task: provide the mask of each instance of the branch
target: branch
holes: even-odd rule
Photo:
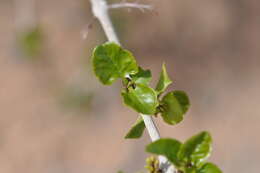
[[[116,42],[114,43],[120,44],[117,36],[114,30],[112,23],[108,14],[108,6],[106,1],[104,0],[90,0],[90,1],[92,5],[92,10],[93,14],[99,21],[100,22],[103,29],[109,41]]]
[[[158,129],[155,124],[152,117],[148,115],[139,114],[141,115],[143,119],[147,130],[150,137],[152,141],[156,141],[156,140],[160,139],[160,135]],[[174,168],[168,160],[163,156],[159,156],[158,160],[159,158],[160,167],[164,173],[174,173]]]
[[[135,3],[121,2],[123,3],[117,3],[108,5],[109,10],[110,9],[123,8],[136,8],[141,10],[142,11],[146,10],[144,9],[149,10],[153,10],[153,7],[150,5]]]
[[[108,14],[108,9],[110,8],[106,1],[107,0],[90,0],[92,6],[92,10],[93,14],[99,21],[109,41],[114,42],[118,44],[120,44],[119,40],[114,30],[112,23]],[[141,114],[141,115],[143,119],[147,130],[150,136],[152,141],[154,141],[160,138],[160,136],[157,128],[151,116]],[[159,158],[160,166],[164,173],[173,173],[174,171],[174,169],[172,165],[171,167],[167,159],[163,156],[159,156]]]
[[[151,116],[147,115],[139,114],[141,115],[143,119],[149,135],[152,141],[156,141],[156,140],[160,139],[160,135],[158,130]]]

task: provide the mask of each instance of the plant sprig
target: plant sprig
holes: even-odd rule
[[[207,159],[211,153],[211,147],[212,139],[209,133],[205,131],[203,131],[187,140],[183,144],[176,139],[164,138],[158,140],[150,144],[146,147],[146,151],[154,154],[163,155],[173,164],[174,164],[177,169],[180,173],[221,173],[221,170],[217,166],[212,163],[206,162]]]
[[[124,49],[115,43],[111,42],[108,42],[103,44],[96,47],[93,52],[92,56],[92,60],[94,71],[96,75],[102,83],[106,85],[110,85],[118,79],[121,79],[124,87],[121,92],[122,97],[125,104],[135,110],[136,112],[148,115],[154,115],[161,114],[161,115],[165,122],[172,125],[177,124],[183,120],[183,116],[187,111],[190,105],[188,95],[183,91],[172,91],[167,93],[161,99],[161,97],[165,92],[167,88],[172,82],[167,73],[165,65],[163,63],[161,74],[155,89],[149,86],[149,84],[152,78],[151,71],[149,70],[145,70],[141,67],[137,65],[136,61],[132,53]],[[126,138],[138,138],[141,136],[140,133],[144,128],[138,124],[132,127],[129,132]],[[133,130],[133,129],[141,128],[137,130]],[[130,134],[133,133],[138,133],[140,134]]]
[[[149,86],[152,76],[150,70],[145,70],[138,65],[132,53],[113,42],[107,42],[96,47],[92,54],[92,62],[95,74],[104,85],[112,85],[116,80],[121,79],[123,84],[121,95],[125,104],[139,113],[154,116],[160,114],[166,124],[175,125],[180,123],[183,119],[190,106],[190,102],[187,94],[183,91],[176,90],[168,92],[165,91],[172,82],[167,73],[165,64],[163,64],[161,73],[155,89]],[[221,173],[221,170],[215,165],[206,161],[211,152],[211,144],[212,140],[210,134],[204,131],[192,137],[182,144],[182,143],[175,139],[163,138],[153,142],[146,147],[146,151],[155,154],[165,156],[176,168],[179,173]],[[136,122],[131,128],[125,137],[128,139],[140,138],[142,136],[145,126],[143,119],[139,117]],[[154,165],[150,169],[150,173],[161,171],[157,166],[155,170]]]

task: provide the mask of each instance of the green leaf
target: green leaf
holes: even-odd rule
[[[107,42],[107,43],[97,46],[94,50],[92,56],[92,61],[94,69],[94,71],[96,75],[100,80],[103,84],[108,85],[112,84],[115,80],[121,77],[124,78],[137,73],[138,71],[138,67],[135,59],[132,54],[115,43],[111,42]]]
[[[151,76],[151,71],[149,70],[144,70],[140,67],[139,66],[139,70],[137,74],[131,75],[132,80],[134,83],[138,83],[148,85],[151,79],[152,75]]]
[[[183,144],[179,153],[178,156],[180,159],[181,160],[187,163],[191,163],[193,165],[198,166],[202,163],[209,157],[211,150],[211,145],[212,139],[209,133],[204,131],[194,136],[189,139]]]
[[[146,146],[146,151],[151,153],[159,155],[163,155],[176,166],[179,165],[178,153],[180,149],[182,144],[178,141],[174,139],[164,138],[158,140],[154,142],[153,142]]]
[[[128,89],[124,89],[121,94],[122,94],[124,101],[125,104],[131,107],[138,112],[141,113],[149,115],[153,115],[156,111],[156,109],[159,104],[157,98],[156,92],[151,88],[145,85],[141,84],[136,84],[134,88],[130,87]]]
[[[211,163],[206,163],[199,169],[198,169],[197,173],[222,173],[222,172],[215,164]]]
[[[145,125],[143,120],[142,117],[139,117],[135,123],[131,128],[130,130],[125,137],[127,139],[133,139],[140,138],[142,135],[145,128]]]
[[[172,125],[176,124],[182,121],[183,119],[184,114],[186,113],[190,105],[189,100],[189,99],[186,93],[182,91],[172,91],[174,92],[170,92],[164,96],[161,102],[162,106],[162,114],[161,114],[165,122]]]
[[[159,80],[156,86],[156,90],[158,93],[159,94],[163,93],[166,89],[172,82],[168,76],[165,65],[164,63],[162,66],[162,69]]]

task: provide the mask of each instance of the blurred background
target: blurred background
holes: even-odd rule
[[[143,169],[147,155],[143,149],[150,141],[146,132],[141,140],[124,140],[124,136],[139,115],[123,105],[120,91],[121,85],[119,81],[111,87],[103,86],[94,76],[90,62],[91,49],[107,40],[98,22],[92,17],[89,0],[0,0],[0,173],[114,173],[121,169],[128,173],[133,173]],[[175,126],[166,125],[160,118],[155,119],[162,136],[184,140],[202,130],[209,130],[214,138],[213,151],[210,160],[216,163],[225,173],[259,173],[260,135],[260,80],[260,49],[259,45],[260,35],[260,1],[254,0],[159,0],[146,0],[138,2],[153,5],[156,10],[143,12],[137,9],[117,9],[110,12],[122,45],[133,52],[141,66],[152,69],[154,86],[157,79],[163,62],[167,63],[167,68],[174,83],[170,89],[183,89],[189,94],[192,106],[182,123]]]

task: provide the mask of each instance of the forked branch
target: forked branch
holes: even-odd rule
[[[108,5],[109,10],[110,9],[125,8],[134,8],[138,9],[142,11],[147,10],[153,10],[153,7],[151,5],[143,4],[136,3],[124,2],[120,2],[122,3],[117,3]]]

